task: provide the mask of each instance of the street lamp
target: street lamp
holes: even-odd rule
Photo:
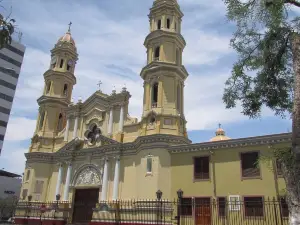
[[[162,193],[159,189],[156,193],[156,196],[158,200],[161,200],[162,196]]]
[[[180,188],[177,192],[178,199],[181,199],[183,196],[183,192]]]

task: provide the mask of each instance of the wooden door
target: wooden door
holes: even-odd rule
[[[195,198],[195,219],[195,225],[211,225],[211,211],[210,198]]]
[[[96,204],[98,201],[99,193],[99,189],[77,189],[75,192],[75,198],[73,212],[73,223],[87,223],[91,221],[92,220],[93,208],[95,208]]]

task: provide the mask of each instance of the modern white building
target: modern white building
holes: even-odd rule
[[[20,192],[22,181],[22,176],[17,174],[12,173],[2,170],[0,170],[0,199],[5,199],[14,197],[18,197],[20,196]]]
[[[14,97],[22,64],[25,51],[25,46],[13,40],[11,44],[0,50],[0,155],[2,148],[6,130]]]

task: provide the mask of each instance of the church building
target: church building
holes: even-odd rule
[[[288,146],[291,141],[291,133],[286,133],[235,139],[228,138],[220,126],[212,138],[202,143],[192,143],[187,134],[184,104],[184,93],[185,81],[189,75],[182,62],[182,56],[186,43],[181,30],[183,14],[177,0],[154,0],[149,14],[150,30],[143,43],[147,51],[147,65],[141,69],[140,76],[144,81],[143,110],[140,119],[129,117],[130,92],[124,87],[121,92],[103,93],[100,89],[84,101],[72,102],[72,91],[76,81],[76,64],[80,63],[75,42],[69,29],[57,42],[51,52],[51,62],[44,76],[45,85],[42,95],[38,98],[39,112],[36,127],[26,159],[26,165],[20,198],[27,201],[29,195],[31,201],[42,202],[59,200],[72,203],[78,201],[88,201],[92,199],[97,202],[116,200],[145,199],[155,199],[157,190],[161,190],[163,199],[175,199],[179,189],[183,189],[183,197],[188,201],[194,199],[223,199],[247,201],[253,197],[262,201],[267,197],[277,197],[283,195],[285,184],[276,162],[270,161],[271,168],[260,161],[259,166],[255,165],[260,156],[268,156],[273,147]]]

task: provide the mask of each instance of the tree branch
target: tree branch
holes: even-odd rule
[[[288,3],[294,5],[298,7],[300,7],[300,2],[296,0],[285,0],[284,3]]]

